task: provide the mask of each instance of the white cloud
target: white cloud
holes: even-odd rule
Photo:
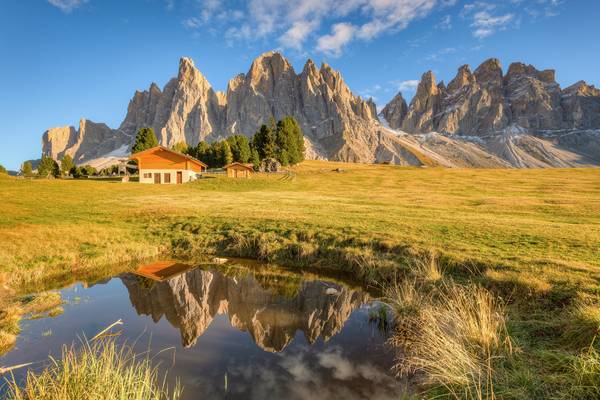
[[[402,92],[415,92],[419,84],[419,80],[406,80],[398,83],[398,90]]]
[[[184,21],[183,25],[190,29],[200,29],[209,24],[224,32],[229,44],[234,44],[238,41],[276,40],[284,48],[290,48],[300,51],[310,42],[319,51],[332,55],[340,55],[344,47],[354,40],[371,40],[384,34],[393,33],[405,28],[414,20],[425,16],[437,6],[441,8],[454,4],[456,0],[248,0],[242,3],[244,22],[232,22],[227,0],[196,0],[197,8],[196,12]],[[226,17],[220,17],[224,13],[229,13]]]
[[[280,37],[279,41],[282,46],[288,48],[293,48],[299,50],[302,48],[304,42],[307,38],[319,25],[315,21],[305,21],[301,20],[296,22]]]
[[[339,23],[332,26],[332,34],[325,35],[320,37],[317,42],[317,50],[330,55],[335,56],[341,55],[342,49],[347,43],[351,41],[357,29],[353,25],[345,23]]]
[[[89,1],[87,0],[48,0],[48,3],[58,8],[63,12],[67,14],[71,12],[75,9],[80,7]]]
[[[486,38],[499,30],[505,29],[508,24],[515,18],[514,14],[509,14],[494,16],[486,11],[480,11],[476,13],[475,12],[471,26],[475,28],[473,35],[480,39]]]
[[[187,19],[182,22],[183,26],[189,29],[195,29],[203,25],[202,21],[198,18],[196,17],[192,17]]]

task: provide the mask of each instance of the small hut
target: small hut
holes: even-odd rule
[[[247,164],[236,162],[224,166],[228,177],[233,178],[250,178],[254,170],[253,168],[253,164]]]

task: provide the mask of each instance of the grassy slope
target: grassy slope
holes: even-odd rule
[[[161,186],[85,181],[25,181],[3,179],[0,183],[3,211],[0,215],[0,233],[4,239],[0,244],[0,271],[12,273],[28,270],[28,278],[37,274],[40,267],[63,264],[80,265],[122,260],[132,255],[141,256],[154,254],[164,242],[145,234],[148,225],[161,219],[190,217],[211,224],[225,223],[258,228],[299,227],[317,230],[342,229],[364,237],[377,237],[417,247],[437,249],[458,259],[473,258],[487,263],[545,269],[557,266],[576,274],[600,264],[597,253],[600,247],[600,174],[597,170],[469,170],[424,169],[308,162],[296,169],[294,178],[280,176],[260,177],[247,181],[237,181],[218,178],[181,186]],[[335,167],[344,168],[344,173],[330,172]]]
[[[4,209],[0,217],[0,277],[14,289],[27,292],[36,281],[48,282],[81,271],[95,271],[97,266],[150,256],[174,248],[201,250],[226,236],[239,248],[250,248],[249,253],[278,253],[319,263],[320,258],[329,257],[329,264],[352,262],[379,270],[397,261],[398,248],[434,249],[452,263],[474,261],[488,268],[482,273],[469,277],[491,289],[509,302],[509,331],[524,354],[505,367],[499,385],[508,398],[545,398],[556,392],[575,393],[572,369],[580,350],[589,344],[599,323],[600,279],[600,173],[597,169],[541,170],[477,170],[405,168],[319,162],[306,162],[289,175],[257,176],[251,180],[208,179],[181,186],[161,186],[89,181],[25,181],[0,177],[0,195]],[[330,243],[314,257],[306,256],[323,242]],[[578,345],[566,338],[579,334]],[[202,245],[189,247],[189,240]],[[589,311],[577,314],[579,307]],[[344,172],[331,171],[339,166]]]

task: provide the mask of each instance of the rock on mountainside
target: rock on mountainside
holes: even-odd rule
[[[81,119],[78,130],[71,126],[52,128],[46,131],[43,136],[42,143],[42,154],[57,159],[61,159],[67,154],[73,157],[74,161],[78,164],[88,160],[93,159],[112,153],[124,153],[120,155],[125,155],[129,153],[132,141],[132,137],[121,131],[111,129],[106,125],[102,123],[95,123],[89,120]]]
[[[195,269],[162,282],[157,282],[149,288],[143,283],[145,279],[128,273],[121,278],[129,293],[131,302],[139,314],[150,315],[156,323],[164,316],[171,324],[179,329],[183,346],[190,347],[194,345],[199,337],[203,335],[217,315],[227,313],[231,324],[240,330],[249,332],[256,344],[265,351],[280,352],[293,340],[298,331],[302,331],[309,343],[314,343],[319,337],[326,341],[340,331],[353,311],[369,300],[367,294],[335,285],[335,294],[327,294],[332,285],[319,281],[303,282],[294,298],[283,296],[263,288],[253,276],[231,278],[215,270]]]
[[[248,72],[230,79],[226,92],[215,91],[189,58],[180,59],[178,76],[170,80],[162,90],[153,82],[147,90],[135,93],[129,104],[126,117],[117,130],[83,119],[78,130],[73,127],[52,128],[43,134],[43,154],[57,158],[70,153],[77,163],[105,163],[128,152],[136,132],[143,127],[153,127],[161,144],[170,146],[183,141],[194,146],[201,140],[214,141],[235,134],[251,135],[263,124],[291,115],[299,121],[305,135],[307,157],[354,162],[388,162],[401,165],[439,165],[451,167],[530,167],[600,165],[600,90],[581,82],[562,90],[555,80],[553,70],[539,71],[530,65],[513,63],[505,76],[498,60],[491,58],[472,72],[469,66],[463,66],[447,86],[438,82],[431,71],[424,74],[409,107],[399,92],[378,116],[374,102],[353,95],[339,73],[325,63],[319,68],[309,59],[299,74],[281,53],[267,52],[255,59]]]
[[[235,134],[244,134],[250,136],[273,118],[277,120],[289,115],[294,116],[299,122],[308,141],[309,154],[314,158],[328,158],[355,161],[375,161],[374,154],[378,144],[377,133],[379,126],[374,103],[362,99],[353,95],[338,72],[325,64],[319,70],[310,59],[300,74],[296,74],[292,66],[279,52],[268,52],[255,59],[247,74],[241,74],[230,80],[226,93],[215,92],[190,59],[181,58],[178,77],[170,81],[162,92],[154,83],[147,91],[137,92],[129,105],[127,115],[120,129],[132,136],[140,127],[153,126],[161,144],[169,146],[181,141],[194,145],[203,140],[217,140]]]
[[[398,129],[414,134],[436,132],[455,142],[469,141],[514,167],[541,167],[554,166],[561,167],[592,164],[600,165],[599,136],[596,130],[600,129],[600,91],[582,81],[562,91],[555,79],[555,72],[551,70],[540,71],[530,65],[515,62],[509,66],[508,72],[504,76],[499,60],[489,59],[472,72],[468,65],[460,67],[456,76],[446,87],[442,84],[437,84],[432,71],[425,73],[420,82],[415,96],[406,111],[393,106],[394,101],[386,106],[387,113],[382,115],[393,129]]]

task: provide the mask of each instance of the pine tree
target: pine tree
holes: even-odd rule
[[[136,153],[158,146],[158,141],[154,132],[152,128],[142,128],[137,132],[134,144],[132,148],[132,153]]]
[[[228,142],[224,140],[221,144],[222,154],[221,152],[220,166],[224,166],[232,163],[233,161],[233,154],[231,150],[231,148]]]
[[[43,156],[38,167],[38,175],[42,177],[48,177],[52,176],[54,177],[58,177],[60,173],[59,167],[57,162],[53,159],[51,157]]]
[[[21,173],[25,176],[31,176],[33,170],[32,165],[30,161],[25,161],[27,162],[24,162],[21,168]]]
[[[252,148],[251,151],[251,155],[249,161],[253,164],[254,168],[254,169],[258,170],[260,166],[260,157],[258,151],[254,148]]]
[[[233,156],[233,161],[238,162],[245,163],[249,162],[251,155],[250,145],[247,137],[243,135],[233,135],[226,139],[230,146]]]
[[[276,141],[275,134],[272,129],[266,126],[267,125],[262,125],[258,132],[254,135],[253,140],[253,146],[258,152],[261,160],[267,158],[274,158],[276,155]]]
[[[70,171],[75,165],[71,156],[67,154],[62,158],[60,166],[61,173],[64,177],[64,175],[68,175]]]
[[[283,165],[292,164],[296,164],[304,160],[304,139],[302,131],[296,120],[292,117],[288,116],[277,123],[276,141],[277,149],[277,157],[282,164]]]
[[[194,157],[210,166],[209,158],[210,146],[204,141],[200,141],[196,147]]]
[[[192,147],[187,144],[187,143],[182,141],[177,143],[171,147],[171,150],[184,154],[190,155],[192,152]]]

